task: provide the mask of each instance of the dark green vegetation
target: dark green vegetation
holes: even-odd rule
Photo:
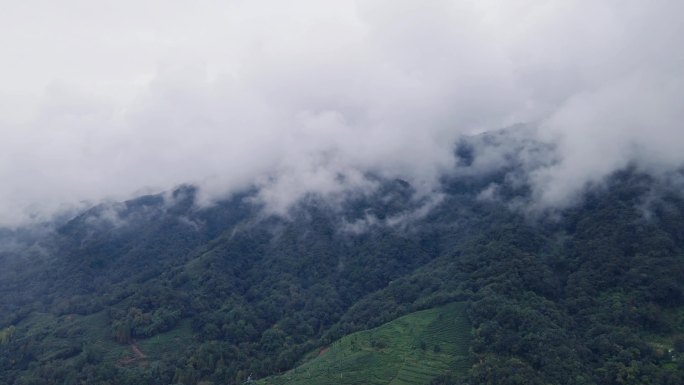
[[[529,198],[527,187],[514,181],[515,170],[444,176],[441,199],[419,200],[406,182],[377,179],[379,188],[372,194],[351,195],[333,204],[309,196],[285,218],[264,216],[249,190],[209,208],[196,208],[193,188],[181,188],[170,197],[148,196],[120,204],[98,206],[58,225],[52,235],[25,230],[0,232],[0,238],[19,240],[0,251],[0,384],[154,384],[243,383],[251,372],[259,379],[298,367],[306,355],[338,340],[350,342],[353,333],[374,328],[408,314],[455,302],[465,302],[465,314],[472,327],[471,366],[463,369],[463,361],[448,361],[450,341],[436,353],[431,341],[425,341],[425,354],[441,359],[446,373],[432,380],[432,384],[684,384],[684,201],[680,189],[629,169],[616,174],[604,185],[588,191],[581,203],[562,212],[531,218],[508,208]],[[492,183],[500,184],[497,201],[477,198]],[[473,151],[465,147],[458,150],[462,169],[472,162]],[[344,357],[329,366],[348,364]],[[402,344],[393,355],[406,353]]]
[[[341,384],[392,384],[401,385],[426,384],[440,375],[445,375],[454,370],[465,371],[471,364],[468,358],[468,351],[471,329],[465,316],[463,304],[457,303],[433,309],[415,312],[371,330],[354,333],[334,342],[331,346],[314,352],[315,358],[282,375],[258,381],[260,385],[301,384]]]

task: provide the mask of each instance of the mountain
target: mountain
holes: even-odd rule
[[[62,222],[45,225],[43,229],[6,230],[0,233],[4,248],[0,249],[0,384],[238,384],[309,366],[332,376],[345,376],[339,360],[310,362],[322,349],[343,346],[374,327],[390,328],[404,316],[421,318],[420,312],[458,305],[471,337],[451,341],[448,332],[443,345],[468,354],[458,362],[446,360],[418,380],[438,384],[684,384],[684,208],[684,198],[678,188],[630,167],[614,174],[602,185],[589,188],[578,204],[562,210],[534,214],[520,207],[532,194],[524,184],[510,182],[522,166],[511,161],[508,168],[476,173],[446,173],[437,192],[425,195],[405,181],[368,175],[378,187],[372,192],[352,192],[339,199],[310,195],[298,202],[286,216],[270,215],[257,198],[256,189],[242,191],[210,206],[198,205],[196,187],[183,186],[168,194],[150,195],[119,203],[103,203]],[[457,164],[468,166],[473,160],[467,142],[456,150]],[[389,344],[379,350],[398,357],[401,353]],[[497,185],[497,196],[482,193]]]

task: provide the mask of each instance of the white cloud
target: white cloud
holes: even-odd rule
[[[280,1],[71,1],[58,2],[31,0],[5,4],[0,19],[0,44],[3,60],[0,80],[0,224],[17,224],[85,201],[94,202],[104,198],[121,199],[143,191],[167,189],[181,183],[198,183],[207,201],[256,181],[264,187],[262,195],[274,210],[283,210],[305,192],[339,193],[350,186],[368,188],[365,172],[405,178],[424,191],[430,191],[441,173],[453,167],[452,145],[459,135],[499,128],[518,122],[532,122],[541,126],[541,138],[558,144],[560,162],[532,174],[538,201],[551,205],[571,201],[578,188],[633,160],[652,168],[666,168],[681,164],[682,80],[682,27],[678,20],[684,4],[678,1],[436,1],[430,2],[377,0],[352,2]]]

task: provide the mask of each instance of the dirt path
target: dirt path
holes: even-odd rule
[[[324,347],[322,348],[321,348],[318,355],[319,357],[324,355],[331,349],[328,347]]]
[[[140,349],[135,341],[132,341],[130,345],[133,352],[137,355],[139,359],[144,359],[148,357],[140,350]]]
[[[137,341],[132,341],[129,345],[134,354],[134,357],[130,357],[121,358],[117,363],[122,366],[127,366],[132,365],[136,363],[144,368],[148,364],[147,360],[147,356],[142,352],[136,342]]]

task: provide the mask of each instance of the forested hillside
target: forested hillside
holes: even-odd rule
[[[1,236],[20,240],[2,251],[0,282],[0,384],[237,384],[290,370],[302,363],[306,356],[352,333],[373,328],[407,314],[461,301],[472,332],[467,370],[446,371],[433,384],[684,384],[684,223],[684,198],[674,184],[658,181],[632,168],[614,174],[605,184],[588,189],[581,202],[563,211],[530,214],[515,204],[529,195],[526,186],[507,183],[510,169],[472,176],[460,172],[444,177],[440,194],[420,195],[407,182],[374,177],[379,187],[371,193],[353,193],[333,202],[312,194],[284,216],[266,215],[250,189],[209,207],[196,206],[196,189],[186,185],[169,194],[147,196],[121,203],[100,205],[62,222],[53,233],[4,232]],[[466,145],[457,152],[461,164],[468,165],[472,157]],[[492,182],[501,186],[496,198],[481,194]]]
[[[173,1],[151,0],[90,1],[6,0],[0,12],[0,385],[684,385],[684,0],[524,0]]]

